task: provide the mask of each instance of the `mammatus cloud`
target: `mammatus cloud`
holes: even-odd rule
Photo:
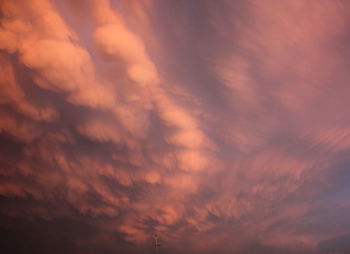
[[[138,253],[151,250],[152,234],[160,234],[163,253],[211,253],[216,250],[225,253],[347,253],[349,236],[349,160],[348,81],[348,4],[340,1],[325,1],[316,4],[303,1],[250,1],[243,3],[224,1],[215,2],[97,1],[1,0],[0,32],[0,226],[6,248],[18,253],[27,250],[37,253],[55,252],[60,253]]]

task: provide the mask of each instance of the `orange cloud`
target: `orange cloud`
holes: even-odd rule
[[[50,236],[58,236],[62,226],[68,242],[51,237],[47,244],[63,242],[69,252],[135,253],[150,247],[154,232],[160,235],[163,251],[202,253],[220,252],[255,253],[322,252],[321,243],[348,233],[348,178],[348,150],[349,146],[347,46],[348,8],[346,4],[330,1],[319,4],[296,1],[292,3],[280,1],[252,1],[236,4],[224,1],[195,3],[183,2],[124,1],[90,0],[85,2],[48,0],[5,1],[0,4],[0,224],[16,231],[16,241],[19,247],[33,235],[44,235],[41,245],[47,240],[47,228],[51,227]]]

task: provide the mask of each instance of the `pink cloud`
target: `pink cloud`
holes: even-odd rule
[[[154,233],[160,234],[164,252],[210,253],[214,251],[222,253],[280,253],[289,252],[322,253],[321,242],[347,234],[348,161],[349,143],[347,49],[348,6],[344,3],[328,1],[318,4],[301,1],[289,2],[278,1],[235,3],[220,1],[213,3],[134,1],[34,1],[1,1],[0,25],[0,224],[5,220],[9,228],[24,230],[31,220],[38,221],[38,231],[46,223],[56,222],[81,223],[82,231],[93,228],[84,241],[73,237],[71,242],[83,249],[93,246],[89,251],[136,253],[137,247],[147,251]],[[335,209],[325,209],[333,204]]]

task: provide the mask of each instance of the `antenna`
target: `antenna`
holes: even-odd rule
[[[158,235],[156,234],[155,233],[153,240],[153,245],[155,248],[155,253],[159,253],[157,252],[158,246],[159,248],[161,244],[160,244]]]

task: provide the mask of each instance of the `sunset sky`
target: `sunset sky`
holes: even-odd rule
[[[0,253],[71,254],[153,254],[152,237],[158,233],[161,244],[158,254],[287,254],[350,253],[350,1],[344,0],[15,0],[0,0]]]

